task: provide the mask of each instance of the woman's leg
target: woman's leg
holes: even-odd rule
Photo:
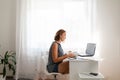
[[[68,74],[69,72],[69,61],[65,61],[67,62],[63,62],[59,64],[58,68],[58,72],[64,74]]]

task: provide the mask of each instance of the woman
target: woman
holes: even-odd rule
[[[69,73],[69,64],[68,60],[67,62],[63,62],[64,59],[70,57],[74,57],[75,55],[73,53],[69,52],[69,53],[64,55],[64,53],[60,43],[64,41],[66,38],[66,31],[62,29],[61,29],[59,30],[58,30],[54,38],[55,41],[53,42],[51,46],[49,51],[49,55],[47,67],[48,72],[58,72],[64,74]]]

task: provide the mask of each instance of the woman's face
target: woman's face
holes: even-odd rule
[[[66,32],[65,32],[60,36],[60,40],[63,41],[66,39]]]

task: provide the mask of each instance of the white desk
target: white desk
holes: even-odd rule
[[[69,80],[83,80],[81,79],[80,78],[79,74],[81,73],[85,73],[96,72],[98,73],[98,61],[93,59],[94,60],[90,59],[71,59],[70,61],[69,59],[69,64],[70,68],[68,69],[70,69]]]

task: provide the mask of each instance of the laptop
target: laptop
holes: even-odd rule
[[[87,43],[87,48],[86,46],[85,54],[81,54],[77,56],[84,57],[91,57],[95,55],[96,45],[95,43]]]

